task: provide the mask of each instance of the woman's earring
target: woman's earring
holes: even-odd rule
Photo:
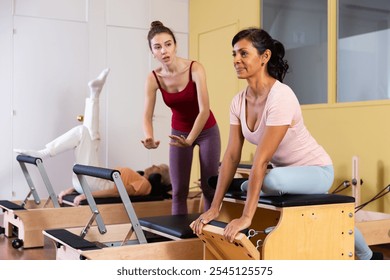
[[[264,62],[263,63],[262,61],[261,66],[264,66]]]

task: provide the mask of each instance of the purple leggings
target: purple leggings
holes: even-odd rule
[[[204,197],[204,209],[206,210],[210,207],[214,194],[215,190],[209,187],[207,182],[209,177],[217,175],[219,167],[221,150],[221,143],[218,125],[217,124],[212,127],[201,132],[191,147],[184,148],[180,147],[170,146],[170,157],[169,162],[172,187],[172,215],[187,214],[187,198],[189,191],[190,178],[193,156],[193,152],[195,145],[199,145],[199,151],[201,182],[201,187]],[[182,132],[172,129],[172,135],[183,135],[187,137],[188,133]]]

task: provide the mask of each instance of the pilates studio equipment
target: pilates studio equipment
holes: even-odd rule
[[[235,242],[230,243],[223,239],[223,229],[208,225],[204,227],[203,235],[198,236],[205,243],[205,259],[297,259],[314,260],[323,259],[336,260],[340,259],[354,260],[354,214],[353,210],[354,198],[350,196],[327,194],[314,194],[312,195],[290,195],[261,197],[258,202],[258,208],[252,222],[252,234],[244,238],[241,234],[237,235]],[[227,222],[240,216],[245,202],[245,194],[234,192],[226,195],[218,220]]]
[[[93,259],[175,259],[202,259],[202,248],[201,241],[194,235],[189,227],[190,222],[199,217],[198,213],[185,215],[150,217],[138,219],[132,204],[121,179],[119,171],[110,169],[81,165],[75,165],[73,169],[79,180],[87,199],[90,208],[91,216],[85,227],[81,228],[67,228],[48,230],[44,230],[43,234],[54,242],[56,246],[56,259],[82,259],[86,258]],[[106,226],[93,197],[85,177],[90,176],[113,181],[116,185],[130,222],[125,224]],[[97,227],[91,224],[96,221]]]
[[[147,195],[131,196],[131,201],[134,202],[160,201],[167,199],[171,199],[173,197],[170,193],[171,189],[171,185],[166,185],[161,182],[161,174],[155,173],[151,173],[148,179],[151,184],[152,188],[150,194]],[[95,199],[96,204],[105,204],[118,203],[122,203],[121,198],[119,197],[100,197]],[[80,193],[74,192],[64,196],[63,199],[63,203],[71,206],[75,206],[73,202],[75,198]],[[79,205],[89,205],[86,199],[79,201]],[[144,171],[137,171],[139,174],[144,175]],[[193,198],[192,194],[189,198]]]
[[[186,252],[185,248],[192,247],[187,252],[186,259],[197,259],[201,257],[205,259],[346,259],[350,260],[354,258],[354,237],[353,233],[354,225],[354,198],[350,196],[326,194],[316,195],[289,195],[273,197],[264,197],[259,199],[258,210],[247,236],[238,234],[234,243],[226,242],[223,237],[223,226],[211,224],[204,226],[204,233],[200,235],[198,241],[202,240],[202,250],[189,233],[188,238],[172,238],[175,227],[178,233],[189,228],[189,223],[195,219],[198,214],[194,214],[189,218],[184,216],[175,221],[179,217],[158,216],[151,218],[145,217],[138,220],[144,232],[149,231],[158,236],[173,241],[161,240],[151,243],[138,243],[130,247],[124,246],[97,246],[101,241],[95,235],[82,246],[75,248],[81,239],[87,241],[73,233],[73,238],[68,238],[72,229],[66,229],[66,237],[62,238],[57,232],[46,231],[45,235],[53,239],[57,246],[57,259],[63,259],[146,259],[179,259],[185,256],[170,255],[166,252]],[[227,193],[217,223],[227,223],[240,215],[245,199],[245,194],[234,190]],[[130,236],[124,232],[122,236]],[[92,213],[94,208],[92,203]]]
[[[45,208],[52,207],[59,208],[60,206],[53,188],[44,166],[41,158],[32,157],[24,155],[18,155],[16,158],[29,187],[29,191],[26,196],[24,200],[20,201],[16,201],[0,200],[0,207],[2,210],[0,216],[1,225],[0,228],[0,233],[4,233],[6,236],[10,236],[12,231],[12,227],[8,226],[8,221],[9,219],[5,216],[12,215],[13,211],[37,208]],[[39,173],[48,193],[48,198],[42,201],[37,191],[33,180],[26,165],[26,164],[30,164],[37,167]],[[22,246],[22,241],[16,238],[12,243],[13,248],[18,248]],[[32,195],[33,199],[30,199]]]
[[[30,192],[34,195],[35,200],[28,200],[22,203],[7,201],[0,201],[0,207],[3,212],[1,216],[2,220],[1,233],[8,237],[12,237],[16,234],[16,239],[13,240],[12,245],[15,249],[24,248],[24,249],[44,246],[44,237],[42,231],[48,229],[75,227],[82,227],[90,215],[90,210],[88,206],[70,207],[52,207],[38,208],[37,203],[42,204],[28,173],[25,173],[30,188]],[[151,201],[148,199],[144,202],[139,200],[133,205],[139,217],[161,215],[168,215],[171,211],[171,200],[167,199],[160,201]],[[111,204],[103,204],[99,205],[99,210],[107,225],[128,223],[129,219],[122,203],[115,203]],[[50,183],[46,173],[44,171],[41,159],[24,156],[18,156],[17,161],[25,163],[36,163],[40,170],[43,178],[47,178],[46,182]],[[190,211],[198,210],[199,205],[199,199],[193,199],[188,201]],[[53,193],[51,201],[58,201],[51,187],[49,193]],[[48,207],[53,204],[45,203]],[[23,170],[25,166],[21,164]]]
[[[29,191],[24,200],[6,203],[3,199],[1,205],[6,204],[10,207],[22,208],[55,207],[57,208],[60,207],[55,193],[51,183],[44,166],[41,158],[39,158],[23,155],[18,155],[16,158],[29,187]],[[37,167],[39,173],[48,193],[48,197],[46,200],[42,201],[37,191],[26,164],[30,164]],[[31,195],[34,199],[30,200]],[[44,203],[42,207],[42,203]]]

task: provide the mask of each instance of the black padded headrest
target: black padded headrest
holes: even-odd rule
[[[172,189],[172,186],[170,185],[166,185],[161,183],[161,178],[162,178],[161,174],[156,173],[152,173],[149,177],[148,179],[151,184],[152,188],[150,195],[155,196],[161,196],[164,198],[171,198],[171,196],[168,192]]]

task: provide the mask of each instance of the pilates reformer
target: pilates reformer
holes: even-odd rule
[[[28,209],[45,208],[59,208],[60,206],[53,188],[44,166],[41,158],[32,157],[24,155],[18,155],[16,158],[29,187],[29,191],[26,196],[22,201],[18,201],[0,200],[0,207],[2,210],[0,216],[0,233],[4,233],[7,237],[12,235],[13,227],[8,225],[8,218],[4,216],[12,215],[15,211]],[[41,200],[26,164],[29,164],[37,167],[39,173],[48,193],[48,198],[44,200]],[[12,243],[13,248],[20,248],[23,244],[22,240],[16,238]]]
[[[12,246],[16,249],[24,249],[44,246],[44,237],[42,233],[43,229],[49,229],[65,227],[82,227],[90,214],[90,210],[88,206],[70,207],[44,207],[37,208],[33,202],[27,201],[24,207],[17,203],[6,201],[1,201],[0,206],[3,211],[2,216],[2,232],[8,237],[16,237],[12,242]],[[168,215],[171,211],[171,202],[168,198],[162,201],[158,200],[154,201],[147,200],[143,202],[140,200],[134,204],[139,217],[161,215]],[[128,217],[122,203],[114,203],[112,204],[104,204],[100,205],[100,211],[107,224],[121,224],[129,222]],[[46,181],[50,183],[46,174],[41,166],[41,160],[37,158],[33,158],[26,156],[17,156],[18,161],[21,162],[22,170],[25,170],[24,162],[31,163],[37,163]],[[37,202],[42,203],[39,197],[28,173],[24,173],[27,179],[33,195]],[[190,210],[198,209],[199,200],[194,199],[188,202]],[[50,188],[51,197],[50,202],[54,201],[59,204],[53,190]],[[54,205],[51,202],[48,206]],[[30,207],[26,206],[33,205]]]
[[[16,158],[29,187],[29,191],[23,201],[11,201],[9,202],[16,205],[14,207],[18,208],[22,207],[23,208],[56,207],[56,208],[60,207],[55,193],[51,183],[44,166],[42,159],[34,157],[23,155],[18,155]],[[26,164],[30,164],[36,166],[48,193],[48,197],[46,200],[42,201],[37,191],[34,183],[28,169]],[[1,205],[6,204],[3,199],[0,204]],[[32,195],[33,199],[30,199]]]
[[[256,260],[261,259],[265,260],[270,259],[341,260],[354,260],[354,197],[332,194],[314,194],[308,195],[263,196],[259,199],[256,213],[251,226],[251,231],[249,235],[238,234],[234,242],[230,243],[223,238],[223,229],[209,224],[204,227],[203,232],[199,237],[203,242],[205,247],[205,259],[249,259]],[[228,222],[240,216],[247,196],[239,188],[244,179],[233,179],[233,183],[225,197],[218,220],[224,222]],[[216,183],[216,178],[210,178],[210,184]]]
[[[119,171],[111,169],[81,165],[76,164],[73,169],[79,180],[89,205],[91,214],[90,218],[84,228],[64,228],[44,230],[43,234],[55,243],[56,251],[56,259],[147,259],[201,259],[203,255],[201,241],[193,233],[189,226],[192,221],[198,217],[198,212],[187,215],[173,215],[138,218],[137,214],[122,182]],[[130,222],[125,224],[106,226],[86,180],[85,176],[90,176],[113,181],[116,185]],[[97,225],[93,226],[95,220]]]
[[[252,225],[254,229],[248,230],[248,236],[244,238],[242,234],[237,235],[234,243],[226,242],[223,237],[223,228],[219,225],[209,224],[204,227],[203,234],[198,237],[204,245],[202,257],[206,259],[341,259],[350,260],[354,258],[354,237],[353,233],[354,223],[353,209],[355,199],[350,196],[327,194],[318,194],[314,195],[292,195],[264,197],[259,200],[258,209]],[[181,240],[160,242],[148,244],[139,244],[137,248],[127,247],[104,248],[99,250],[90,250],[78,251],[80,258],[93,259],[176,259],[165,255],[156,256],[154,252],[166,252],[175,250],[168,250],[166,246],[176,246],[176,248],[193,241],[193,238]],[[217,223],[226,223],[240,215],[245,199],[245,194],[238,191],[237,186],[241,185],[244,179],[234,179],[231,188],[226,196]],[[139,220],[144,229],[148,228],[156,234],[167,233],[167,225],[162,222],[162,216],[152,218],[143,218]],[[193,216],[184,223],[186,226],[197,217]],[[177,223],[171,221],[169,226],[180,227]],[[215,178],[210,178],[210,182],[216,182]],[[196,257],[192,254],[187,259]],[[142,247],[142,252],[137,249]]]

